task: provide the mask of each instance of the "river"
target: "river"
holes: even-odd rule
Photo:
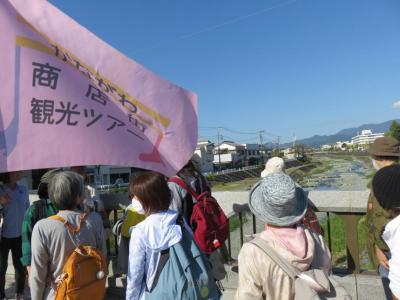
[[[331,165],[331,169],[321,173],[311,176],[304,180],[302,184],[304,188],[318,190],[365,190],[369,181],[369,176],[374,171],[371,164],[364,157],[361,159],[354,156],[347,156],[343,158],[337,157],[326,157],[316,158],[315,160],[323,161]]]

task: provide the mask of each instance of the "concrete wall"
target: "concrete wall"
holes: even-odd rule
[[[367,208],[367,202],[369,194],[369,190],[365,190],[363,191],[312,191],[308,192],[308,196],[311,201],[317,208],[320,212],[342,212],[365,213]],[[234,204],[244,205],[248,203],[249,191],[236,191],[232,192],[214,192],[213,195],[218,201],[225,214],[229,217],[235,214],[233,207]],[[130,201],[127,193],[105,193],[100,195],[100,196],[104,203],[106,209],[120,209],[120,205],[129,205]],[[38,199],[35,191],[30,191],[30,201],[32,202]]]

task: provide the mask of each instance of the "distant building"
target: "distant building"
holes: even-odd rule
[[[283,150],[284,158],[289,159],[297,159],[297,157],[296,152],[294,148],[287,148]]]
[[[104,185],[115,184],[116,181],[121,182],[128,183],[131,175],[134,168],[127,167],[111,166],[87,166],[86,171],[86,176],[85,180],[88,184],[95,185]],[[36,190],[40,182],[40,177],[50,169],[37,169],[35,170],[30,170],[24,171],[24,176],[20,183],[30,189]],[[64,169],[68,171],[69,167],[66,167]]]
[[[245,146],[246,154],[246,164],[249,165],[253,165],[258,163],[264,156],[265,159],[265,154],[263,149],[260,149],[260,145],[258,144],[242,144]]]
[[[322,144],[321,149],[326,151],[328,150],[331,150],[333,148],[332,145],[331,145],[325,144],[327,145],[323,145]]]
[[[225,141],[220,144],[214,148],[214,159],[213,161],[217,171],[219,168],[223,169],[234,168],[243,166],[246,158],[246,145],[236,143],[232,141]]]
[[[193,157],[194,163],[195,163],[197,168],[203,173],[213,172],[214,168],[213,164],[214,156],[213,152],[215,147],[213,142],[206,140],[204,141],[198,141],[196,149]]]
[[[338,141],[340,142],[336,142],[335,147],[335,149],[341,150],[343,151],[348,150],[352,147],[353,143],[349,141]]]
[[[374,142],[377,138],[384,137],[384,133],[372,133],[372,131],[368,129],[366,130],[362,130],[361,134],[357,134],[357,136],[353,137],[351,143],[355,146],[360,150],[364,150],[368,148],[368,146]]]
[[[94,184],[98,185],[99,184],[106,185],[111,184],[115,184],[116,182],[125,183],[129,182],[132,171],[131,167],[107,166],[101,166],[97,167],[87,168],[88,177],[90,177],[90,174],[93,174],[94,178]],[[92,172],[89,171],[92,170]]]

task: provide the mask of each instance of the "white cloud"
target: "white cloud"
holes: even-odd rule
[[[394,109],[395,108],[400,108],[400,100],[395,102],[393,104]]]

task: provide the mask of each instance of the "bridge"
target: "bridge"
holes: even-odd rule
[[[365,215],[369,191],[321,191],[313,190],[308,192],[308,197],[317,209],[319,217],[326,218],[328,229],[325,233],[331,250],[333,238],[329,221],[333,213],[343,221],[346,246],[346,266],[341,268],[334,268],[335,277],[348,291],[354,299],[372,299],[377,300],[385,298],[380,279],[374,270],[363,270],[360,261],[360,253],[357,226],[361,218]],[[248,191],[236,191],[234,192],[217,192],[213,194],[230,220],[236,217],[239,221],[238,229],[231,232],[226,244],[229,252],[233,258],[237,258],[238,253],[242,244],[251,239],[251,235],[262,230],[263,224],[256,219],[250,212],[247,205],[248,199]],[[108,289],[106,299],[124,299],[124,287],[126,283],[121,277],[116,277],[115,259],[118,254],[117,250],[114,246],[110,246],[110,272],[107,283]],[[127,193],[103,193],[101,197],[107,210],[111,211],[111,219],[116,220],[122,207],[130,204],[130,200]],[[223,299],[234,299],[234,295],[237,285],[237,270],[229,268],[225,264],[220,271],[224,274],[222,282],[224,289]],[[12,264],[9,264],[9,270],[7,274],[7,292],[12,296],[13,288],[9,283],[14,281]],[[31,195],[31,202],[37,199],[36,195]],[[108,245],[115,245],[117,241],[113,241]]]

